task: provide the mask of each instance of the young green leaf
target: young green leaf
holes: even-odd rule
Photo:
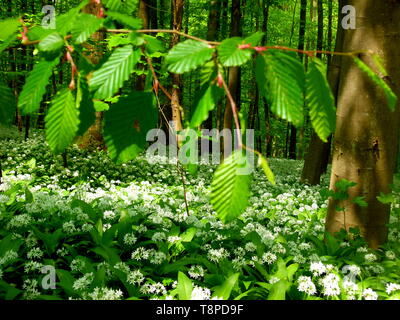
[[[239,45],[245,44],[243,39],[236,37],[234,38],[226,39],[217,47],[219,59],[224,66],[229,67],[239,66],[242,65],[251,59],[253,51],[249,49],[241,49]]]
[[[107,11],[107,16],[117,21],[127,27],[133,30],[137,30],[141,28],[142,28],[143,24],[142,20],[122,13],[117,12]]]
[[[0,21],[0,39],[1,41],[5,41],[11,36],[16,33],[21,24],[22,23],[18,20],[20,19],[11,18],[10,19],[6,19],[2,21]]]
[[[197,105],[191,120],[190,125],[191,128],[195,128],[201,125],[208,117],[209,112],[213,110],[222,97],[223,95],[223,90],[214,84],[205,84],[201,90],[196,100],[196,105]]]
[[[11,89],[1,80],[0,81],[0,95],[2,99],[2,103],[0,105],[0,123],[8,125],[12,123],[16,110],[16,99]]]
[[[193,289],[193,285],[191,280],[183,273],[179,271],[178,274],[178,283],[177,288],[179,300],[191,300],[191,297]]]
[[[118,163],[126,162],[135,158],[143,149],[146,145],[146,137],[149,130],[157,127],[157,119],[158,115],[155,103],[155,98],[153,94],[149,92],[133,92],[125,97],[121,97],[117,103],[112,105],[105,115],[104,138],[109,152],[112,159]]]
[[[102,3],[110,10],[128,14],[132,14],[133,11],[137,8],[139,0],[103,0]]]
[[[57,30],[62,36],[66,36],[67,34],[71,32],[72,28],[74,28],[76,24],[79,24],[79,21],[77,19],[78,15],[82,8],[86,6],[88,4],[88,0],[84,0],[79,3],[79,5],[71,9],[67,12],[63,14],[57,16],[56,22]]]
[[[247,206],[250,193],[249,187],[251,179],[250,175],[245,169],[247,162],[246,156],[243,154],[242,150],[236,150],[219,166],[214,175],[211,187],[211,203],[217,213],[219,218],[225,223],[229,222],[233,220],[243,213]]]
[[[52,53],[55,52],[60,51],[64,44],[64,41],[60,34],[56,32],[52,33],[47,36],[42,40],[40,42],[38,46],[39,50],[46,52]]]
[[[244,44],[249,44],[254,47],[254,46],[258,46],[263,38],[265,34],[266,33],[262,32],[259,31],[251,35],[243,40]]]
[[[141,56],[140,50],[133,50],[131,44],[117,49],[116,49],[102,67],[94,72],[93,76],[90,81],[90,88],[92,91],[96,90],[94,98],[99,100],[111,97],[121,88],[126,80],[128,80],[130,75]]]
[[[82,43],[88,40],[91,35],[101,28],[103,21],[104,20],[100,19],[93,15],[89,14],[82,13],[77,16],[77,21],[78,19],[79,23],[74,24],[71,30],[71,33],[75,41],[75,43]]]
[[[271,109],[273,113],[286,120],[293,123],[297,127],[302,127],[304,120],[303,110],[304,102],[304,98],[303,94],[304,90],[304,71],[303,66],[298,59],[290,54],[274,50],[270,50],[265,56],[266,70],[264,70],[265,82],[266,88],[261,90],[268,95],[266,97],[271,104]]]
[[[79,114],[75,105],[75,101],[73,95],[69,89],[64,89],[55,96],[49,111],[45,119],[46,125],[46,137],[51,150],[56,154],[62,153],[72,142],[76,135],[79,125]]]
[[[202,42],[191,40],[187,40],[175,46],[168,54],[166,58],[166,62],[169,71],[177,74],[181,74],[195,69],[201,65],[208,61],[212,58],[213,50],[208,44]]]
[[[322,141],[327,142],[327,138],[334,132],[336,123],[336,116],[335,101],[328,82],[326,78],[326,67],[319,59],[314,59],[310,61],[306,78],[306,102],[310,109],[310,116],[312,125],[315,131]]]
[[[370,69],[368,65],[367,65],[357,57],[353,57],[354,60],[358,67],[367,74],[372,81],[382,89],[386,97],[390,110],[394,111],[396,107],[398,100],[398,98],[387,83],[379,76],[372,70]]]
[[[274,185],[276,185],[276,182],[274,174],[270,168],[270,167],[266,158],[265,159],[262,155],[258,155],[259,157],[259,164],[262,168],[268,180]]]
[[[34,66],[27,79],[24,85],[19,97],[19,101],[18,105],[23,115],[37,111],[39,109],[40,103],[46,90],[47,85],[53,69],[59,62],[59,58],[49,61],[42,59]]]

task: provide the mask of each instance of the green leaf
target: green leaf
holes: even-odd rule
[[[379,196],[377,196],[378,201],[382,203],[383,204],[387,204],[394,203],[396,200],[393,194],[392,193],[386,194],[382,192],[381,192]]]
[[[217,213],[219,218],[225,223],[229,222],[233,220],[243,213],[247,206],[250,193],[249,187],[250,183],[250,175],[247,171],[246,167],[247,161],[241,150],[236,150],[219,166],[214,175],[211,187],[211,203]]]
[[[103,0],[102,3],[110,10],[124,13],[131,14],[138,6],[138,1],[140,0]]]
[[[149,35],[143,34],[143,37],[146,43],[146,49],[150,54],[161,53],[159,52],[163,53],[167,51],[163,42],[159,40],[155,37]]]
[[[360,206],[361,207],[367,207],[368,205],[369,204],[365,201],[365,197],[363,196],[359,196],[354,198],[353,198],[352,202]]]
[[[77,134],[78,136],[82,136],[92,125],[95,121],[96,117],[95,114],[96,110],[95,110],[93,101],[91,97],[86,79],[84,77],[80,77],[78,81],[77,93],[76,102],[76,108],[79,109],[79,128]]]
[[[386,97],[390,110],[393,111],[395,110],[398,100],[397,96],[396,95],[392,90],[389,85],[368,66],[362,61],[357,57],[353,57],[354,60],[358,67],[367,74],[372,81],[382,89]]]
[[[258,46],[262,40],[265,34],[266,33],[262,32],[259,31],[251,35],[243,40],[244,44],[249,44],[254,47],[254,46]]]
[[[326,66],[318,59],[314,59],[309,62],[308,71],[306,77],[306,102],[310,109],[310,114],[311,122],[315,131],[322,141],[327,142],[327,138],[335,131],[336,121],[336,116],[335,101],[328,82],[326,78]]]
[[[127,27],[133,30],[137,30],[142,28],[143,24],[142,20],[128,15],[117,12],[107,11],[107,16],[117,21]]]
[[[303,94],[304,90],[304,71],[303,66],[298,59],[290,54],[281,52],[275,50],[271,50],[265,55],[266,69],[264,71],[265,82],[267,87],[261,91],[267,94],[267,99],[271,104],[271,109],[273,113],[286,120],[293,123],[297,127],[302,127],[304,120],[303,110],[304,100]]]
[[[169,71],[177,74],[181,74],[195,69],[201,65],[208,61],[212,58],[213,50],[208,44],[202,42],[191,40],[187,40],[175,46],[168,54],[166,58],[166,62]]]
[[[57,27],[57,31],[63,36],[65,36],[80,22],[76,20],[80,11],[80,10],[88,4],[88,0],[84,0],[79,3],[79,5],[71,9],[67,12],[58,16],[57,17],[56,21]]]
[[[196,100],[196,108],[192,117],[190,124],[190,128],[195,128],[201,125],[208,117],[209,112],[213,110],[223,96],[224,91],[216,85],[207,83],[203,86]]]
[[[49,61],[42,59],[34,66],[32,71],[30,72],[21,92],[19,98],[19,103],[18,105],[23,115],[37,111],[39,109],[40,103],[46,90],[47,85],[53,69],[59,62],[59,58]]]
[[[219,59],[224,66],[229,67],[239,66],[242,65],[251,59],[253,51],[248,49],[240,49],[239,46],[246,43],[240,38],[236,37],[234,38],[226,39],[217,47]]]
[[[64,41],[62,37],[61,37],[59,33],[55,32],[47,36],[42,40],[41,41],[38,46],[39,50],[46,52],[52,52],[50,53],[56,52],[61,50],[61,49],[64,45]]]
[[[259,158],[259,166],[261,166],[268,180],[274,185],[276,185],[276,182],[274,174],[270,168],[270,167],[266,158],[259,154],[258,156]]]
[[[17,35],[15,34],[13,34],[10,36],[0,44],[0,54],[6,49],[12,45],[17,39]]]
[[[16,99],[11,89],[1,80],[0,81],[0,96],[2,100],[2,102],[0,105],[0,123],[3,124],[8,125],[12,123],[13,121],[16,110]]]
[[[135,158],[143,149],[146,145],[146,137],[149,130],[157,127],[157,119],[158,115],[155,98],[153,94],[149,92],[133,92],[125,97],[121,97],[119,101],[111,106],[109,111],[105,112],[105,119],[104,136],[111,158],[118,163],[126,162]]]
[[[192,290],[193,292],[193,286],[192,282],[184,273],[180,272],[178,272],[178,283],[177,288],[179,300],[191,300]]]
[[[134,68],[141,56],[140,50],[133,50],[131,44],[117,49],[116,49],[102,67],[94,72],[93,76],[90,81],[90,90],[97,90],[95,93],[94,98],[99,100],[111,97],[122,87],[125,81],[129,79],[130,74],[133,72]]]
[[[74,24],[71,30],[71,33],[76,43],[82,43],[86,41],[90,36],[101,28],[103,22],[104,21],[91,14],[82,13],[76,16],[79,22]]]
[[[69,89],[64,89],[55,96],[49,111],[45,119],[46,127],[46,135],[48,143],[52,151],[56,154],[62,153],[72,142],[76,135],[79,125],[79,114],[77,109],[76,109],[74,97]]]
[[[96,112],[108,111],[110,107],[108,106],[110,105],[102,101],[98,100],[97,100],[95,101],[94,102],[94,107]]]
[[[6,19],[2,21],[0,21],[0,40],[5,41],[11,36],[16,33],[21,24],[22,23],[18,20],[20,19],[9,18],[11,19]]]
[[[291,283],[286,280],[280,280],[272,285],[270,292],[267,299],[270,300],[285,300],[286,295],[286,291],[290,288],[291,284]]]
[[[216,297],[223,298],[223,300],[228,300],[234,287],[238,280],[240,273],[236,273],[227,278],[224,283],[220,286],[215,288],[215,290],[213,296]]]

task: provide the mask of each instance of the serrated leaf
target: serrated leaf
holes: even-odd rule
[[[223,95],[224,91],[216,85],[207,83],[209,84],[204,85],[199,94],[196,100],[196,108],[193,114],[190,124],[190,128],[195,128],[201,125],[208,118],[209,112],[213,110]]]
[[[257,80],[260,86],[266,86],[261,90],[266,96],[271,105],[271,111],[281,118],[293,123],[297,127],[301,127],[304,122],[303,108],[304,104],[304,72],[303,65],[292,55],[274,50],[270,50],[265,56],[265,70],[259,70]]]
[[[276,182],[274,174],[270,168],[270,167],[266,158],[265,159],[262,155],[258,155],[259,157],[259,164],[262,168],[268,180],[274,185],[276,185]]]
[[[77,91],[76,104],[77,109],[79,109],[79,128],[77,134],[78,136],[82,136],[92,125],[95,121],[96,117],[95,114],[95,110],[92,98],[91,97],[86,79],[82,78],[79,78],[78,83]]]
[[[111,97],[123,86],[125,81],[129,79],[130,74],[133,72],[134,68],[141,56],[140,50],[133,50],[131,44],[117,49],[116,49],[102,67],[94,72],[93,76],[90,81],[90,90],[96,90],[93,98],[101,100]]]
[[[183,273],[179,271],[178,274],[178,281],[177,288],[179,300],[191,300],[191,297],[193,289],[193,285],[191,280]]]
[[[92,34],[93,34],[101,28],[103,21],[104,20],[100,19],[93,15],[84,13],[82,13],[76,16],[79,23],[74,24],[71,30],[71,33],[76,43],[82,43],[88,40]]]
[[[67,12],[58,16],[56,20],[57,30],[61,35],[65,36],[69,33],[70,33],[72,29],[75,25],[80,23],[77,20],[78,15],[82,8],[86,6],[88,2],[88,0],[83,0],[83,1],[79,3],[79,5],[71,9]]]
[[[109,110],[109,104],[106,103],[102,101],[98,100],[94,101],[94,107],[96,112],[100,112]]]
[[[206,62],[212,58],[213,50],[208,44],[202,42],[191,40],[187,40],[175,46],[168,54],[166,58],[166,62],[169,71],[177,74],[181,74],[195,69]]]
[[[58,93],[53,100],[48,113],[45,119],[46,127],[46,137],[51,150],[56,154],[62,153],[72,142],[76,135],[79,125],[79,115],[78,110],[75,105],[75,101],[72,92],[68,89],[64,89]]]
[[[20,108],[23,115],[37,111],[39,109],[40,103],[46,91],[46,87],[52,74],[52,70],[59,62],[59,58],[49,61],[42,59],[34,66],[32,71],[30,72],[26,81],[20,94],[19,99],[18,107]]]
[[[142,28],[143,24],[142,20],[122,13],[118,12],[107,11],[107,16],[117,21],[127,27],[133,30],[137,30],[141,28]]]
[[[111,158],[118,163],[126,162],[135,158],[143,149],[146,145],[146,137],[149,130],[157,127],[157,119],[158,115],[155,102],[155,98],[153,94],[149,92],[132,92],[127,96],[121,97],[117,103],[112,105],[105,115],[104,138]]]
[[[0,81],[0,96],[2,100],[0,106],[0,123],[3,124],[8,125],[12,123],[16,110],[16,99],[11,89],[1,80]]]
[[[139,0],[103,0],[102,3],[109,9],[113,11],[116,11],[124,13],[130,14],[137,8]]]
[[[22,23],[18,20],[20,19],[11,18],[10,19],[6,19],[2,21],[0,21],[0,40],[5,41],[11,36],[16,33],[21,24]]]
[[[336,121],[336,117],[335,100],[326,77],[326,67],[319,59],[314,59],[310,61],[306,78],[306,102],[309,108],[311,122],[314,129],[317,134],[322,141],[327,142],[327,138],[335,131]]]
[[[389,107],[391,111],[394,111],[396,107],[398,101],[398,97],[396,95],[387,83],[372,70],[362,61],[357,57],[353,57],[354,60],[358,67],[367,74],[372,81],[382,89],[386,97],[388,104]]]
[[[0,44],[0,54],[6,49],[12,45],[17,39],[17,35],[15,34],[13,34],[10,36],[4,41]]]
[[[155,37],[149,35],[143,34],[143,37],[146,43],[146,50],[155,57],[154,56],[155,53],[163,53],[167,50],[166,49],[163,42],[159,40]]]
[[[253,53],[252,50],[246,49],[241,49],[238,47],[244,43],[243,39],[236,37],[234,38],[226,39],[217,47],[219,59],[224,66],[229,67],[239,66],[242,65],[251,59]]]
[[[246,170],[244,170],[247,160],[241,150],[236,150],[219,166],[214,175],[211,187],[211,203],[219,218],[225,223],[229,222],[233,220],[243,213],[247,206],[250,193],[249,187],[251,179],[250,174],[244,174]]]
[[[55,52],[60,50],[64,45],[64,41],[62,37],[61,37],[59,33],[55,32],[56,33],[52,33],[47,36],[42,40],[40,42],[38,46],[39,50],[46,52]]]
[[[259,45],[263,38],[265,34],[266,33],[262,32],[259,31],[255,33],[244,39],[243,41],[245,44],[249,44],[254,47],[255,46]]]

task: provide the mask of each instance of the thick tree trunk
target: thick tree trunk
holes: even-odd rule
[[[337,117],[337,127],[335,136],[331,188],[335,191],[335,183],[342,179],[346,179],[358,183],[355,187],[349,188],[349,200],[338,201],[331,198],[329,203],[328,214],[326,221],[326,229],[332,234],[341,230],[357,227],[373,249],[386,242],[388,233],[387,224],[389,220],[390,206],[382,204],[377,200],[377,196],[382,192],[386,194],[390,192],[390,185],[393,179],[398,141],[400,110],[398,105],[395,112],[390,111],[383,93],[365,73],[358,68],[350,58],[344,58],[340,78]],[[399,43],[400,31],[400,1],[381,1],[349,0],[344,3],[354,6],[357,11],[357,30],[344,30],[343,50],[347,52],[371,50],[381,56],[388,74],[385,78],[392,84],[397,95],[400,96],[400,69],[399,65],[400,57]],[[368,203],[368,207],[361,207],[352,201],[356,197],[362,197]],[[363,55],[359,57],[368,65],[374,68],[374,64],[371,56]],[[337,212],[337,207],[344,208],[344,211]]]
[[[316,185],[320,183],[321,175],[327,171],[331,149],[331,144],[332,138],[330,137],[327,143],[323,142],[314,131],[309,145],[309,149],[305,159],[301,180],[303,183],[307,183],[311,185]],[[337,100],[340,75],[340,71],[342,58],[341,56],[335,55],[328,67],[328,79],[333,94],[336,100]],[[338,14],[338,21],[335,51],[338,52],[343,52],[343,42],[344,30],[341,26],[341,22],[342,16],[340,8]]]

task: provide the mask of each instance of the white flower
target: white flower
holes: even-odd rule
[[[274,254],[270,252],[269,252],[262,254],[262,260],[264,263],[271,264],[273,263],[277,260],[277,256]]]
[[[327,272],[326,267],[321,261],[318,262],[312,262],[310,266],[310,270],[313,274],[315,276],[319,276]]]
[[[137,285],[141,284],[144,280],[145,279],[143,275],[140,270],[135,270],[131,272],[130,272],[127,277],[127,282],[133,285]]]
[[[389,250],[388,252],[387,250],[385,254],[386,256],[389,260],[394,260],[396,257],[395,253],[393,251]]]
[[[389,293],[389,296],[392,292],[400,290],[400,286],[399,284],[391,283],[387,283],[386,286],[386,291],[388,295]]]
[[[309,295],[314,295],[316,292],[316,287],[311,278],[307,276],[300,276],[298,280],[298,290],[301,292],[303,292]]]
[[[370,254],[366,254],[365,257],[364,256],[366,262],[373,262],[377,260],[377,258],[375,254],[371,253]]]
[[[96,287],[93,291],[93,292],[88,294],[89,297],[93,300],[120,300],[123,296],[123,292],[120,290],[115,290],[103,287],[103,288]]]
[[[191,300],[210,300],[211,295],[211,291],[207,288],[202,288],[198,286],[195,286],[192,291],[191,298]]]
[[[340,290],[339,283],[340,278],[335,274],[334,273],[330,273],[320,280],[323,287],[322,291],[324,295],[329,296],[336,296],[340,294]]]
[[[377,300],[378,298],[378,294],[373,290],[369,288],[368,288],[363,291],[362,295],[365,300]]]
[[[189,269],[188,273],[191,278],[196,279],[201,279],[204,275],[204,270],[202,266],[200,265],[194,265]]]

